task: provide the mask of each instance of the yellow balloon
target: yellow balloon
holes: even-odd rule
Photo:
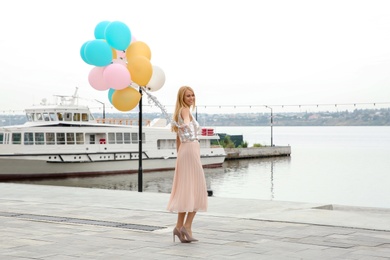
[[[141,98],[141,94],[137,90],[132,87],[127,87],[127,88],[120,90],[115,90],[115,91],[112,96],[112,103],[114,107],[120,111],[124,112],[129,111],[135,108],[139,102]]]
[[[151,58],[151,51],[148,45],[145,43],[141,41],[135,41],[130,44],[126,51],[126,55],[127,59],[129,59],[135,56],[143,56],[147,58],[149,61]]]
[[[115,49],[113,48],[111,48],[113,57],[113,60],[117,58],[117,53]]]
[[[152,65],[148,59],[143,56],[134,56],[127,60],[127,67],[130,73],[132,81],[140,86],[146,86],[146,85],[150,80],[152,76],[153,70],[153,69]]]

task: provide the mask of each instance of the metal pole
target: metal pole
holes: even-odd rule
[[[271,147],[275,146],[273,144],[273,111],[271,107],[271,117],[270,121],[271,127]]]
[[[274,166],[274,161],[271,161],[271,200],[275,199],[274,198],[274,178],[273,174],[274,168],[273,170]]]
[[[105,103],[98,100],[96,98],[95,101],[103,105],[103,119],[105,119]]]
[[[139,88],[139,92],[141,95],[141,97],[139,103],[139,145],[139,159],[138,178],[138,192],[142,192],[143,190],[143,183],[142,164],[142,94],[141,85]]]
[[[103,103],[103,119],[107,118],[106,117],[105,108],[105,103]]]
[[[270,120],[271,136],[271,147],[274,146],[273,143],[273,112],[272,108],[266,105],[265,106],[265,107],[270,109],[271,113],[270,114]]]

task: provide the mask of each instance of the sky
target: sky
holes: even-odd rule
[[[151,49],[151,63],[162,68],[166,78],[164,86],[159,90],[152,93],[169,111],[173,109],[179,87],[185,85],[191,86],[195,91],[198,107],[205,112],[212,107],[243,107],[317,104],[388,103],[385,107],[390,107],[390,1],[386,0],[257,0],[142,0],[80,1],[16,0],[4,2],[0,12],[1,35],[0,48],[0,111],[18,111],[39,103],[44,98],[50,99],[54,95],[72,95],[78,86],[78,95],[83,98],[104,102],[109,110],[116,111],[109,102],[107,91],[97,91],[88,84],[88,75],[93,66],[86,64],[80,56],[80,49],[83,43],[94,39],[94,29],[100,21],[120,21],[126,24],[135,38],[146,43]],[[92,106],[101,107],[97,101]]]

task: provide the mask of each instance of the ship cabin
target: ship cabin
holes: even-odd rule
[[[68,106],[70,107],[57,106],[59,107],[51,107],[50,109],[47,107],[41,107],[26,109],[27,122],[34,122],[32,123],[41,122],[59,122],[63,121],[70,122],[96,122],[95,118],[94,118],[87,107],[74,107]]]

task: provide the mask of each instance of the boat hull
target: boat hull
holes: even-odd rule
[[[139,170],[139,159],[110,160],[94,161],[81,161],[77,162],[65,161],[51,161],[25,158],[0,158],[0,180],[28,179],[31,178],[46,178],[77,177],[98,175],[119,174],[126,174],[137,173]],[[175,169],[176,158],[156,158],[154,159],[148,158],[142,160],[142,171],[145,172],[171,170]],[[204,168],[221,167],[225,157],[223,156],[218,156],[210,157],[211,156],[201,158],[202,164]]]

